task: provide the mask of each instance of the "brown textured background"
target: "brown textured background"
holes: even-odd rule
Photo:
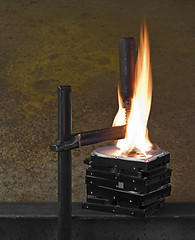
[[[157,1],[131,0],[73,1],[57,0],[53,1],[23,0],[0,0],[0,107],[0,145],[0,201],[57,201],[57,154],[49,151],[49,145],[57,138],[57,96],[56,91],[58,85],[72,85],[73,112],[73,132],[109,127],[117,110],[117,83],[119,76],[118,53],[118,41],[121,36],[134,36],[138,44],[141,20],[145,14],[150,36],[153,79],[153,101],[149,124],[149,132],[151,140],[162,148],[171,152],[171,162],[169,166],[173,169],[172,182],[173,190],[169,201],[194,201],[195,191],[194,184],[194,120],[193,116],[194,104],[194,90],[193,86],[194,74],[193,62],[194,58],[194,1]],[[83,161],[97,145],[72,151],[73,161],[73,201],[80,201],[85,198],[85,187],[84,183],[85,167]]]

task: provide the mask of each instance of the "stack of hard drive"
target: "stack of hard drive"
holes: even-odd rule
[[[84,163],[91,166],[86,171],[87,199],[82,203],[82,207],[86,209],[115,213],[116,214],[121,214],[139,216],[146,216],[151,214],[163,206],[165,202],[165,197],[169,196],[171,192],[170,180],[171,174],[171,169],[166,167],[166,165],[170,160],[170,156],[169,152],[159,149],[153,149],[147,152],[147,156],[131,154],[133,155],[123,156],[119,155],[115,146],[104,146],[93,151],[90,158],[85,159]]]

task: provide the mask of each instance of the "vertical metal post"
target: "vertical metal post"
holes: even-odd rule
[[[58,219],[58,240],[71,240],[72,230],[72,190],[72,169],[71,154],[71,150],[66,150],[58,153]],[[72,121],[71,98],[71,86],[59,86],[58,89],[58,139],[60,142],[69,140],[71,139],[72,125]]]

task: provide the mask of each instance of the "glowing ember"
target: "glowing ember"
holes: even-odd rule
[[[118,140],[116,145],[118,149],[117,155],[129,154],[136,153],[134,157],[139,159],[139,154],[149,157],[146,152],[152,148],[152,144],[149,139],[148,134],[147,124],[151,106],[152,92],[152,81],[150,61],[150,55],[149,40],[147,30],[145,22],[141,28],[140,37],[140,45],[138,51],[138,55],[136,64],[135,83],[134,88],[133,97],[131,101],[131,107],[130,112],[126,118],[125,112],[125,108],[122,108],[121,99],[119,91],[118,90],[118,95],[119,109],[117,113],[113,122],[113,126],[118,126],[127,124],[126,131],[126,135],[124,139]]]

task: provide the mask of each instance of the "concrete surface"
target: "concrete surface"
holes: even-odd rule
[[[0,201],[57,201],[57,154],[49,151],[49,145],[57,138],[57,85],[72,84],[73,112],[73,132],[109,127],[117,110],[117,83],[119,76],[118,53],[118,39],[123,36],[134,36],[138,44],[139,38],[140,25],[144,14],[146,18],[150,36],[153,80],[153,101],[149,124],[149,134],[152,142],[171,152],[171,162],[168,167],[173,168],[172,183],[173,189],[168,201],[194,201],[195,197],[194,176],[194,100],[194,70],[193,66],[194,54],[194,1],[158,0],[149,1],[109,0],[96,1],[92,0],[79,1],[57,0],[44,1],[32,0],[0,0],[0,107],[0,138],[1,142],[0,157]],[[80,201],[85,198],[85,186],[84,182],[85,168],[83,161],[97,145],[86,147],[73,151],[73,201]]]
[[[195,203],[167,203],[167,205],[152,215],[145,218],[135,217],[110,213],[100,212],[81,209],[81,204],[74,202],[72,205],[72,240],[106,240],[110,239],[115,240],[125,240],[129,239],[140,240],[171,240],[175,239],[184,240],[194,240],[195,232],[194,226],[195,218]],[[9,203],[0,203],[0,236],[1,240],[38,240],[57,240],[57,203],[45,202],[39,203],[35,202],[23,203]]]

